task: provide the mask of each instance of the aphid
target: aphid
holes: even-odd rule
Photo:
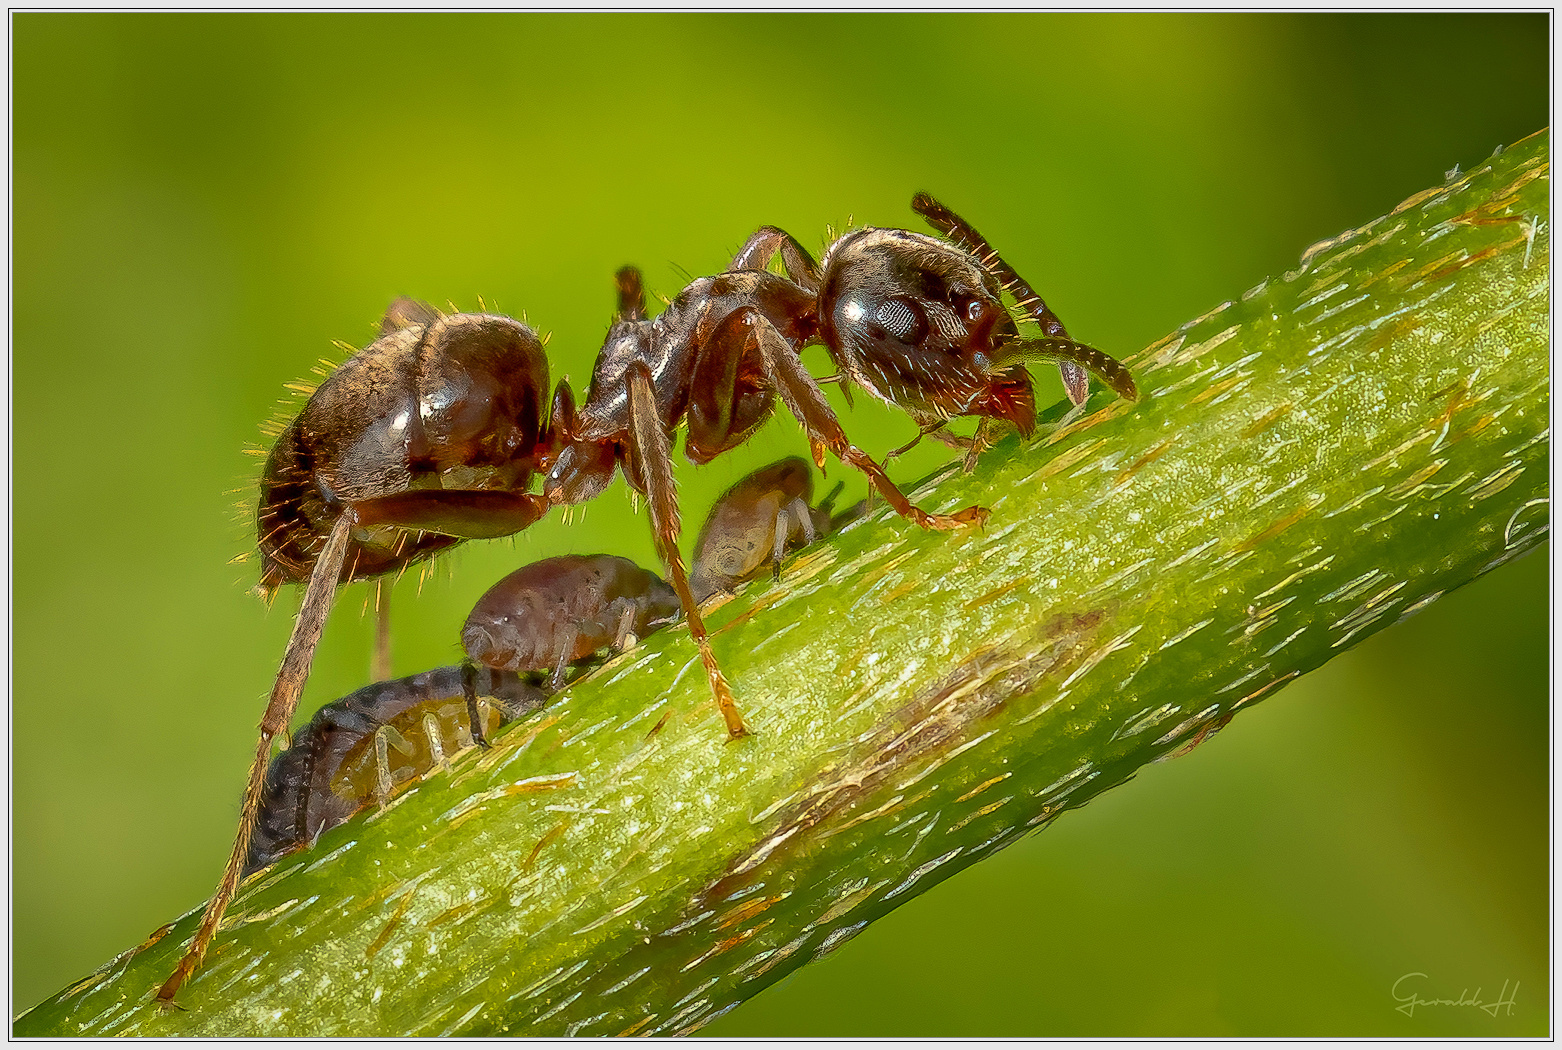
[[[778,394],[807,432],[815,462],[822,467],[825,450],[865,473],[893,509],[924,528],[951,529],[982,523],[988,511],[974,506],[953,515],[930,514],[911,504],[876,461],[850,443],[815,379],[804,368],[798,354],[807,343],[823,342],[841,370],[841,383],[854,383],[906,410],[927,434],[959,415],[1008,420],[1027,435],[1035,426],[1034,396],[1023,361],[1049,358],[1094,371],[1124,396],[1134,396],[1133,380],[1120,362],[1060,335],[1062,326],[1033,292],[972,228],[924,194],[912,205],[956,243],[905,231],[868,228],[850,232],[830,246],[820,267],[790,235],[768,226],[752,234],[726,273],[693,281],[655,320],[647,320],[639,271],[627,267],[619,272],[619,310],[594,367],[590,389],[578,415],[558,424],[566,443],[544,486],[549,501],[573,505],[601,494],[619,467],[632,487],[646,494],[657,547],[682,603],[730,739],[748,732],[715,656],[688,581],[677,542],[681,530],[670,448],[677,427],[686,426],[685,455],[700,464],[742,443],[767,419]],[[1042,327],[1044,339],[1021,339],[1001,295],[1007,287]],[[763,269],[779,251],[790,280]],[[1073,397],[1083,386],[1065,372]]]
[[[510,535],[537,521],[550,504],[528,490],[533,473],[547,470],[556,448],[547,407],[548,367],[541,342],[529,327],[507,317],[484,314],[442,315],[425,304],[403,298],[392,304],[382,324],[382,337],[346,361],[321,384],[274,445],[263,472],[257,521],[262,563],[260,588],[269,594],[285,583],[308,582],[263,720],[233,851],[189,949],[156,997],[166,1005],[201,961],[242,873],[274,736],[286,730],[307,676],[338,583],[389,574],[467,539]],[[552,409],[563,418],[572,414],[570,390],[561,382]]]
[[[273,758],[266,773],[261,806],[254,825],[243,870],[246,876],[298,849],[311,847],[319,836],[373,803],[387,801],[395,788],[438,767],[463,750],[481,744],[502,725],[542,707],[547,695],[537,686],[512,673],[464,664],[370,685],[324,707],[294,736],[290,747]]]
[[[781,561],[788,550],[808,545],[842,525],[850,513],[832,519],[831,506],[841,484],[817,507],[810,506],[813,489],[812,471],[806,459],[789,457],[748,474],[716,500],[698,536],[690,570],[690,585],[696,600],[702,604],[717,592],[729,592],[769,567],[779,579]]]
[[[462,644],[471,659],[485,666],[513,672],[548,671],[548,688],[554,692],[564,684],[567,667],[609,646],[618,652],[677,619],[682,610],[676,594],[661,578],[623,557],[601,555],[553,557],[527,565],[504,577],[477,602],[462,631]]]

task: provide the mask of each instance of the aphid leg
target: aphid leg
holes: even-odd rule
[[[390,644],[390,594],[393,580],[389,577],[380,577],[375,584],[375,640],[371,671],[371,681],[386,681],[392,677],[392,670]]]
[[[787,506],[792,518],[799,523],[803,536],[803,546],[810,546],[816,541],[818,534],[813,518],[807,503],[800,496],[794,498]]]
[[[381,725],[374,734],[376,792],[375,801],[382,810],[389,798],[393,785],[390,774],[389,747],[388,734],[397,732],[388,725]]]
[[[155,996],[161,1004],[170,1004],[181,986],[200,964],[218,928],[221,919],[238,886],[247,857],[253,827],[262,802],[264,780],[274,737],[288,726],[309,673],[313,656],[334,598],[355,516],[349,509],[337,519],[310,575],[303,602],[290,637],[268,706],[260,724],[259,740],[244,795],[238,834],[217,890],[207,905],[197,932],[177,967]]]
[[[573,622],[559,627],[559,643],[556,662],[548,682],[548,692],[558,692],[564,684],[568,667],[572,660],[579,630]]]
[[[817,264],[808,252],[790,235],[774,226],[764,226],[754,232],[735,256],[728,270],[765,269],[778,251],[788,276],[792,281],[814,294],[818,294],[820,279]]]
[[[774,538],[772,556],[773,580],[779,582],[781,574],[781,567],[789,537],[789,514],[787,506],[783,506],[777,509],[774,531]]]
[[[613,645],[614,652],[624,652],[638,643],[638,639],[634,632],[634,622],[636,611],[634,604],[626,601],[618,618]]]
[[[426,712],[422,719],[422,728],[429,747],[432,764],[447,772],[450,768],[449,759],[445,752],[441,727],[436,717],[430,712]]]
[[[479,708],[476,681],[478,670],[476,665],[469,659],[462,662],[462,677],[463,693],[467,708],[472,739],[477,746],[485,750],[490,747],[482,728],[481,712]]]
[[[930,514],[913,505],[873,459],[850,443],[819,388],[784,338],[756,311],[749,310],[747,314],[768,372],[774,379],[783,400],[809,433],[810,439],[820,441],[843,462],[863,472],[897,513],[924,528],[951,530],[984,523],[989,513],[985,508],[973,506],[953,515]]]
[[[690,587],[678,542],[680,522],[667,433],[656,411],[652,378],[649,368],[641,361],[630,365],[627,375],[631,451],[646,486],[647,502],[656,541],[704,664],[713,694],[728,731],[729,738],[734,740],[749,734],[727,683],[717,663],[707,632]]]

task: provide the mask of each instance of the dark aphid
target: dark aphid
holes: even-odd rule
[[[156,997],[167,1004],[203,958],[240,878],[274,737],[286,730],[303,687],[338,583],[392,573],[465,539],[504,536],[522,530],[540,518],[550,504],[529,490],[533,474],[549,469],[556,447],[548,413],[548,365],[539,339],[529,327],[508,317],[484,314],[442,315],[427,305],[403,298],[393,303],[381,325],[382,337],[343,363],[322,383],[276,441],[262,475],[257,518],[263,592],[307,580],[303,600],[264,717],[246,789],[238,836],[221,880],[188,951]],[[561,383],[552,405],[565,418],[572,412],[568,387]]]
[[[807,343],[823,343],[840,366],[842,383],[855,383],[911,414],[927,433],[959,414],[1009,420],[1026,432],[1034,427],[1034,397],[1023,361],[1046,358],[1093,370],[1123,395],[1134,396],[1133,380],[1116,360],[1064,337],[1061,323],[971,227],[923,194],[912,204],[956,243],[904,231],[865,229],[845,234],[827,251],[822,269],[790,235],[768,226],[752,234],[725,274],[695,280],[655,320],[647,320],[639,271],[629,267],[619,271],[619,310],[595,364],[590,389],[577,417],[559,420],[559,432],[568,441],[546,479],[545,492],[551,503],[575,504],[596,497],[611,481],[615,467],[647,498],[654,535],[672,584],[681,599],[730,738],[748,733],[710,644],[677,547],[681,530],[670,448],[677,428],[686,426],[685,455],[700,464],[742,443],[770,416],[777,394],[807,431],[815,462],[822,467],[825,450],[863,472],[895,511],[925,528],[952,529],[982,523],[988,512],[975,506],[953,515],[929,514],[909,502],[876,461],[850,443],[816,381],[798,356]],[[1022,340],[1000,296],[1006,286],[1018,296],[1028,317],[1042,324],[1044,339]],[[1064,369],[1071,397],[1083,397],[1080,372]],[[778,252],[791,279],[764,269]]]
[[[481,743],[499,727],[542,706],[547,694],[516,674],[468,665],[444,667],[409,677],[372,684],[322,708],[270,764],[244,867],[245,876],[311,844],[322,834],[368,806],[388,799],[395,788],[440,766],[461,751]]]
[[[726,491],[714,504],[699,535],[691,562],[690,585],[696,600],[702,604],[716,593],[733,591],[740,584],[758,576],[769,566],[778,578],[782,559],[788,550],[809,545],[841,524],[832,518],[831,507],[836,490],[817,507],[810,505],[813,489],[812,469],[804,458],[790,457],[752,472]]]
[[[610,646],[617,652],[677,619],[682,610],[675,593],[662,579],[625,558],[599,554],[586,556],[560,556],[529,564],[506,576],[478,601],[462,630],[462,643],[470,658],[485,666],[513,672],[544,671],[550,673],[549,688],[555,691],[564,684],[566,667]]]

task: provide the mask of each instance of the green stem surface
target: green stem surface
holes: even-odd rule
[[[668,630],[577,683],[542,713],[399,796],[386,810],[343,826],[247,885],[205,966],[179,996],[184,1012],[160,1013],[149,999],[184,950],[198,913],[16,1019],[17,1035],[534,1035],[690,1033],[914,896],[1204,734],[1357,642],[1541,542],[1548,529],[1548,135],[1540,133],[1453,182],[1413,196],[1388,216],[1308,250],[1298,268],[1212,310],[1129,359],[1144,394],[1137,404],[1099,394],[1080,412],[1052,420],[1029,447],[1012,440],[987,453],[971,476],[952,465],[913,494],[926,509],[992,508],[984,531],[926,533],[880,509],[790,563],[780,584],[750,591],[711,616],[716,648],[756,736],[729,745],[688,632]]]

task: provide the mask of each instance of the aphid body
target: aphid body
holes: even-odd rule
[[[806,459],[789,457],[753,472],[728,489],[713,505],[697,539],[690,572],[690,586],[697,601],[703,603],[718,592],[728,592],[770,567],[777,576],[786,551],[811,544],[834,528],[828,499],[818,507],[810,506],[813,490],[812,471]]]
[[[682,610],[674,591],[657,575],[622,557],[599,555],[554,557],[526,565],[502,579],[477,602],[462,631],[462,643],[470,658],[487,667],[514,672],[548,671],[550,690],[563,685],[566,667],[610,646],[618,651],[677,619]]]
[[[384,802],[395,788],[432,770],[460,752],[484,740],[505,723],[540,708],[547,697],[541,689],[512,673],[465,665],[444,667],[409,677],[372,684],[320,709],[293,737],[291,746],[272,759],[266,774],[262,803],[252,832],[244,870],[247,875],[296,850],[309,847],[321,834],[377,801]]]

